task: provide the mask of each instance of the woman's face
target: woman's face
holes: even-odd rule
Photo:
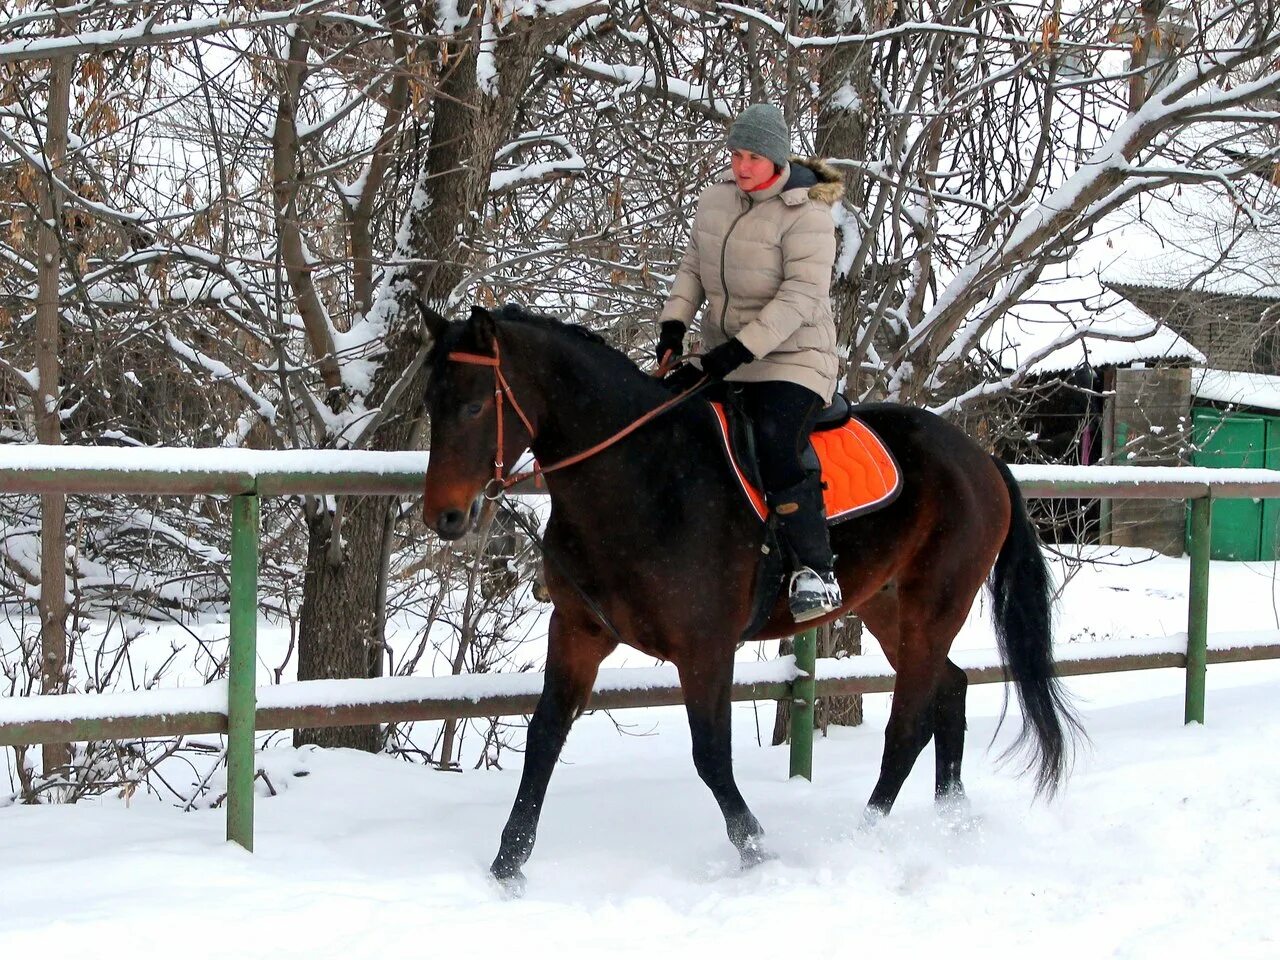
[[[775,170],[772,160],[747,150],[736,149],[731,151],[731,162],[733,175],[739,188],[746,192],[756,188],[774,176]]]

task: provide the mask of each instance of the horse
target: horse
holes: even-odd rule
[[[673,405],[670,390],[591,330],[510,305],[494,310],[474,306],[468,320],[451,322],[420,303],[432,343],[425,400],[432,438],[422,505],[426,524],[447,541],[462,537],[476,521],[485,495],[494,499],[506,484],[504,469],[528,448],[546,469],[551,511],[543,538],[545,585],[552,602],[543,690],[528,728],[522,777],[490,871],[499,882],[521,890],[549,781],[573,721],[586,709],[600,663],[621,642],[676,666],[685,702],[696,771],[710,789],[745,867],[767,858],[762,829],[734,782],[730,733],[734,653],[749,623],[766,529],[750,508],[726,461],[710,404],[698,397]],[[1023,726],[1014,748],[1027,747],[1038,793],[1053,794],[1065,777],[1077,721],[1055,676],[1051,650],[1052,581],[1012,473],[959,429],[927,411],[890,403],[855,406],[855,413],[883,439],[902,471],[901,493],[887,506],[830,527],[844,606],[809,627],[853,611],[878,639],[896,675],[880,771],[865,812],[872,819],[887,815],[920,752],[932,737],[936,756],[935,798],[942,805],[961,803],[967,676],[947,655],[977,593],[989,578],[998,645],[1022,706]],[[791,636],[797,630],[781,595],[755,640]]]

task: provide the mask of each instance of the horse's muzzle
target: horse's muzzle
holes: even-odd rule
[[[460,538],[470,530],[479,514],[482,500],[477,496],[472,502],[468,510],[463,510],[454,508],[442,510],[435,524],[436,533],[443,539],[452,541]]]

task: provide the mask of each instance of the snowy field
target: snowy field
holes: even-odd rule
[[[1070,680],[1091,739],[1061,799],[1033,804],[1030,784],[994,762],[1010,724],[988,751],[1000,705],[999,687],[972,688],[966,774],[973,817],[961,823],[939,820],[932,807],[932,751],[920,761],[892,817],[872,832],[859,830],[861,806],[875,781],[888,696],[867,697],[868,723],[816,743],[814,784],[787,781],[787,748],[760,747],[756,730],[772,726],[771,704],[735,706],[736,765],[743,792],[765,826],[776,861],[743,873],[710,795],[693,773],[684,718],[678,707],[586,716],[575,729],[552,784],[523,900],[504,900],[485,875],[518,780],[519,755],[504,754],[508,770],[453,774],[352,752],[270,748],[260,759],[279,795],[259,798],[255,854],[223,842],[223,810],[184,812],[150,798],[104,799],[71,807],[0,808],[0,957],[130,957],[394,958],[448,955],[590,957],[844,955],[1122,958],[1280,957],[1275,911],[1280,899],[1280,662],[1210,667],[1205,728],[1183,728],[1180,670]],[[1061,610],[1060,639],[1081,642],[1185,630],[1186,562],[1163,559],[1127,566],[1139,554],[1127,550],[1070,581]],[[1214,564],[1211,632],[1278,629],[1274,565]],[[982,642],[982,620],[975,618],[962,639],[967,647]]]

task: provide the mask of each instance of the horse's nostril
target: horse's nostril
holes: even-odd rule
[[[456,509],[447,509],[441,513],[437,522],[437,531],[441,536],[451,539],[461,536],[465,531],[468,521],[468,516],[466,512]]]

